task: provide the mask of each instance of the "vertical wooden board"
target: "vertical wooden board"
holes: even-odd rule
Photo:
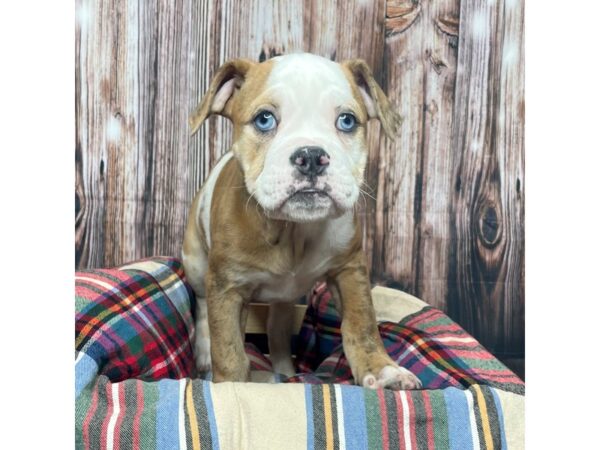
[[[106,173],[107,163],[106,148],[108,144],[107,129],[110,122],[110,90],[108,86],[112,56],[111,47],[113,32],[112,4],[108,2],[94,2],[87,0],[78,0],[76,4],[76,195],[76,262],[78,267],[100,266],[105,262],[104,238],[106,234],[103,226],[106,214]]]
[[[83,0],[77,3],[77,46],[80,50],[76,60],[77,112],[77,152],[81,152],[81,165],[78,169],[78,190],[85,200],[82,205],[83,216],[89,216],[91,220],[78,222],[77,235],[90,238],[76,242],[77,267],[88,267],[109,265],[136,257],[144,248],[135,229],[135,216],[139,205],[136,201],[138,175],[141,171],[132,171],[130,167],[136,167],[140,158],[136,120],[138,119],[136,73],[129,65],[137,62],[138,20],[130,20],[137,14],[137,5],[132,2],[94,2]]]
[[[459,4],[457,0],[422,3],[423,37],[424,46],[422,56],[424,65],[422,98],[423,120],[421,127],[422,139],[420,166],[417,177],[416,195],[415,204],[418,221],[417,237],[418,243],[417,263],[415,269],[416,285],[415,294],[432,305],[445,310],[448,292],[449,258],[451,246],[450,237],[452,182],[454,155],[452,144],[452,128],[458,35],[458,24]]]
[[[461,4],[458,67],[455,96],[453,146],[459,155],[456,166],[453,201],[454,222],[451,228],[453,240],[449,312],[460,319],[461,324],[486,346],[496,352],[523,351],[522,329],[523,281],[523,217],[522,186],[517,191],[516,180],[522,172],[523,154],[522,137],[522,5],[511,2],[513,10],[507,14],[504,2],[488,2],[480,0],[463,0]],[[512,61],[506,56],[515,51]]]
[[[135,192],[137,207],[135,235],[128,238],[129,245],[133,242],[137,242],[136,258],[147,256],[151,255],[154,247],[155,235],[153,221],[155,205],[154,198],[155,194],[154,190],[155,180],[153,174],[155,162],[156,144],[156,133],[155,127],[157,111],[156,105],[161,101],[157,88],[158,66],[158,54],[157,50],[159,35],[159,27],[158,4],[154,1],[138,3],[137,17],[132,14],[130,26],[138,22],[138,34],[128,45],[138,45],[137,60],[129,60],[129,71],[135,82],[133,91],[135,96],[131,103],[138,105],[136,118],[138,143],[138,157],[133,166],[125,167],[124,170],[134,171],[137,175],[137,184]]]
[[[506,278],[499,281],[505,281],[500,313],[505,319],[499,333],[495,347],[508,354],[524,354],[525,328],[524,267],[525,219],[524,173],[524,3],[514,0],[505,0],[498,17],[503,17],[502,32],[497,34],[496,39],[500,48],[497,63],[500,67],[499,82],[499,94],[497,120],[497,130],[493,137],[496,141],[495,145],[498,150],[499,171],[502,182],[500,196],[505,212],[502,225],[507,236],[506,253]]]
[[[340,21],[339,14],[340,14],[339,1],[335,0],[328,2],[324,2],[312,0],[304,2],[305,8],[303,19],[303,34],[304,50],[313,53],[332,59],[336,59],[336,53],[340,42],[336,40],[337,36],[337,28]],[[352,8],[354,2],[347,2],[349,7]]]
[[[104,80],[101,88],[110,98],[106,112],[108,124],[106,131],[107,140],[105,150],[106,154],[105,173],[107,182],[106,199],[106,214],[104,223],[95,225],[104,227],[105,265],[114,265],[140,257],[146,250],[146,230],[139,228],[139,216],[144,207],[143,196],[149,160],[146,147],[140,139],[140,131],[148,130],[148,124],[140,125],[140,109],[146,109],[144,102],[138,99],[147,100],[147,97],[140,93],[139,71],[140,51],[139,38],[145,34],[138,19],[140,11],[137,1],[117,1],[111,5],[112,39],[97,44],[111,46],[111,61],[101,61],[110,68],[110,76]],[[91,147],[90,152],[98,150]]]
[[[136,210],[139,204],[136,198],[137,177],[140,172],[131,170],[137,163],[144,149],[138,145],[136,129],[137,111],[137,72],[130,70],[132,61],[136,67],[138,59],[138,23],[137,19],[138,6],[135,1],[114,2],[112,17],[113,25],[112,51],[110,69],[110,76],[105,87],[110,94],[110,98],[107,134],[107,162],[105,168],[107,180],[106,215],[104,226],[105,232],[106,253],[110,256],[111,264],[123,262],[135,258],[144,245],[136,241],[137,234],[135,219]]]
[[[186,104],[188,116],[196,107],[200,100],[203,93],[207,91],[210,82],[209,75],[210,68],[208,62],[210,55],[211,19],[213,15],[214,2],[193,2],[190,11],[190,28],[189,43],[190,51],[188,65],[189,63],[189,94]],[[210,152],[201,149],[209,149],[210,138],[206,125],[200,128],[193,137],[189,135],[189,125],[185,127],[188,134],[188,150],[189,164],[187,174],[187,192],[191,199],[199,187],[201,181],[207,177],[210,169]]]
[[[154,206],[151,224],[144,224],[153,228],[153,242],[149,255],[179,255],[187,211],[191,199],[188,194],[187,184],[188,162],[188,139],[189,135],[187,122],[188,116],[185,106],[188,102],[189,94],[189,57],[190,11],[191,3],[187,0],[158,3],[158,29],[156,69],[156,100],[154,104],[154,142],[152,172],[152,201]]]
[[[75,58],[76,62],[75,79],[75,175],[75,245],[76,267],[79,267],[81,261],[89,261],[91,257],[91,247],[90,224],[94,219],[91,214],[94,209],[90,198],[86,197],[84,172],[87,168],[87,156],[84,152],[88,145],[86,132],[82,129],[89,120],[87,104],[87,82],[82,76],[87,55],[88,28],[89,24],[88,13],[83,7],[81,0],[76,2],[75,27]]]
[[[418,208],[415,208],[417,188],[420,184],[420,173],[422,141],[424,64],[423,63],[423,33],[425,28],[420,1],[405,0],[407,1],[387,1],[385,55],[387,86],[390,101],[396,106],[403,119],[399,134],[393,142],[388,140],[382,149],[379,161],[378,194],[376,221],[375,246],[373,250],[373,271],[387,279],[391,279],[403,289],[409,292],[415,292],[418,249]]]
[[[367,62],[378,77],[382,77],[384,28],[385,0],[344,2],[340,1],[323,2],[314,0],[305,3],[304,20],[304,50],[340,62],[347,59],[362,58]]]

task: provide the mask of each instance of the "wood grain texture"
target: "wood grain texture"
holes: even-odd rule
[[[418,242],[416,231],[415,212],[415,199],[416,189],[420,183],[417,179],[420,165],[423,115],[422,82],[423,78],[422,49],[423,20],[421,16],[421,2],[406,1],[395,2],[396,10],[400,9],[404,15],[411,17],[410,24],[402,28],[388,25],[388,34],[385,44],[385,88],[392,103],[396,105],[403,121],[395,141],[386,140],[380,152],[377,184],[377,198],[376,221],[372,262],[372,272],[379,275],[384,279],[394,280],[404,290],[415,293],[416,267],[412,267],[416,254],[415,246]],[[386,17],[386,23],[397,18]]]
[[[460,317],[466,329],[478,337],[483,344],[499,352],[505,352],[524,347],[524,266],[523,139],[523,62],[522,55],[523,5],[519,2],[490,2],[479,0],[463,0],[461,4],[452,145],[457,157],[454,166],[454,193],[452,199],[451,254],[449,283],[448,310],[453,317]]]
[[[518,356],[524,352],[524,285],[523,30],[523,3],[512,0],[437,0],[315,1],[296,2],[264,0],[165,1],[153,0],[76,0],[76,259],[78,268],[109,266],[142,257],[161,254],[178,256],[190,201],[220,156],[231,146],[231,126],[223,117],[212,117],[190,138],[187,117],[202,96],[217,68],[227,60],[241,57],[259,60],[294,51],[309,51],[337,61],[361,57],[369,63],[377,79],[405,119],[395,142],[382,137],[377,121],[370,122],[368,134],[369,157],[360,213],[364,224],[364,242],[373,281],[403,289],[444,310],[492,350]]]
[[[448,294],[448,280],[451,243],[450,239],[451,215],[452,180],[455,152],[452,145],[453,112],[457,62],[457,36],[439,28],[438,23],[457,20],[459,13],[459,2],[455,0],[448,0],[437,2],[429,2],[423,12],[423,17],[427,24],[427,38],[423,40],[429,44],[425,46],[423,54],[425,69],[423,84],[423,106],[422,151],[420,171],[421,186],[417,196],[420,200],[418,216],[418,254],[415,264],[417,268],[416,291],[420,297],[427,300],[432,305],[444,308]]]
[[[437,25],[437,21],[458,16],[458,0],[448,0],[436,2],[395,2],[397,8],[405,14],[414,17],[409,28],[401,32],[388,32],[387,44],[389,57],[386,67],[389,72],[388,90],[396,96],[396,103],[400,105],[404,123],[398,140],[388,145],[380,174],[380,184],[386,196],[380,199],[379,217],[382,243],[378,248],[382,252],[377,259],[382,266],[374,272],[385,274],[385,278],[392,279],[402,288],[416,294],[434,306],[444,308],[446,304],[448,286],[451,189],[451,180],[453,169],[452,129],[457,50],[456,37],[442,32]]]
[[[447,297],[448,260],[449,246],[451,177],[453,168],[453,153],[450,139],[452,128],[457,47],[456,38],[440,31],[436,23],[441,18],[458,16],[458,0],[427,2],[409,0],[391,2],[393,9],[388,7],[387,28],[386,53],[387,89],[400,109],[404,122],[398,139],[385,147],[385,156],[380,159],[378,210],[377,243],[374,256],[374,272],[380,274],[384,280],[393,280],[396,286],[420,296],[434,306],[444,309]],[[400,31],[396,21],[397,17],[410,18]]]
[[[190,19],[185,2],[111,1],[98,2],[81,0],[77,4],[76,104],[77,202],[76,259],[79,267],[111,265],[148,255],[165,254],[178,254],[190,197],[187,181],[188,154],[187,111],[180,105],[186,105],[189,98],[187,59],[189,52],[188,41],[177,38],[189,35]]]

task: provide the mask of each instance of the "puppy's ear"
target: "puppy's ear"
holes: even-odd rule
[[[401,116],[393,109],[388,99],[374,78],[371,70],[365,61],[361,59],[353,59],[342,62],[342,66],[346,67],[352,75],[363,100],[370,118],[377,118],[381,123],[388,138],[394,139],[402,122]]]
[[[205,119],[212,114],[219,114],[229,118],[231,117],[231,100],[236,90],[243,84],[246,74],[256,63],[245,59],[236,59],[225,63],[219,68],[211,82],[207,92],[189,119],[189,123],[192,136],[196,132]]]

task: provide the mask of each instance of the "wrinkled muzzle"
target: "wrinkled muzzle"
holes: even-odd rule
[[[362,170],[357,170],[356,164],[340,146],[332,145],[318,145],[313,142],[309,145],[287,145],[283,148],[273,146],[267,154],[262,171],[256,180],[253,195],[270,217],[301,222],[314,221],[338,216],[353,207],[358,198],[361,179],[357,179],[355,172],[362,174]]]

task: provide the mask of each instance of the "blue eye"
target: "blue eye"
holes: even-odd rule
[[[341,131],[346,132],[353,132],[357,125],[357,121],[355,116],[349,113],[343,113],[338,116],[336,123],[336,128]]]
[[[267,111],[261,111],[254,119],[254,124],[257,130],[261,132],[267,132],[272,130],[276,128],[277,124],[276,120],[274,116],[271,112]]]

